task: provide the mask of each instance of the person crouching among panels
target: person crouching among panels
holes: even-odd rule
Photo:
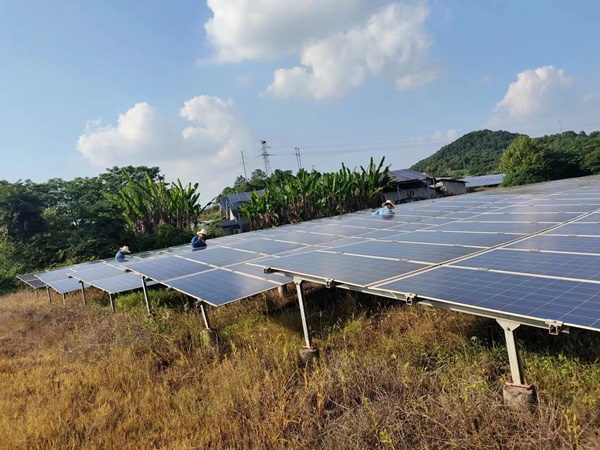
[[[130,254],[131,252],[128,246],[124,246],[120,248],[116,254],[115,259],[120,262],[125,261],[125,254]]]
[[[389,200],[387,200],[382,204],[382,208],[381,208],[377,210],[372,214],[373,216],[380,215],[391,215],[395,214],[395,206],[393,202]]]
[[[205,241],[207,236],[206,228],[205,230],[204,228],[197,232],[196,236],[193,237],[191,241],[191,245],[193,249],[198,249],[205,248],[207,245]]]

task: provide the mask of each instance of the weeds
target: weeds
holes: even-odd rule
[[[64,304],[23,292],[1,298],[0,304],[0,441],[6,449],[35,448],[146,448],[191,449],[207,448],[464,449],[565,449],[598,448],[600,369],[595,361],[596,350],[586,348],[575,354],[580,342],[598,342],[595,333],[576,332],[569,336],[547,337],[528,330],[519,335],[526,375],[538,387],[539,406],[534,413],[509,409],[502,403],[502,387],[509,373],[503,334],[493,321],[448,311],[402,305],[342,291],[314,289],[306,291],[308,321],[322,354],[318,363],[303,368],[298,362],[298,351],[304,343],[295,299],[261,296],[217,309],[208,309],[210,320],[219,335],[217,347],[208,347],[203,337],[204,322],[191,303],[172,293],[150,293],[154,313],[147,317],[142,297],[132,293],[116,298],[117,313],[111,313],[103,296],[91,297],[86,308],[75,295]]]

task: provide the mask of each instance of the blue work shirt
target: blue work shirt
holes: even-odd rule
[[[380,215],[388,215],[395,214],[395,212],[393,209],[386,207],[384,207],[372,213],[373,216]]]
[[[116,253],[115,260],[121,262],[125,260],[125,256],[123,252],[120,250]]]
[[[192,248],[202,248],[207,246],[205,245],[207,245],[205,241],[197,235],[192,238],[191,243]]]

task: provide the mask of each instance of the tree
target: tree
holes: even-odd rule
[[[523,135],[516,138],[512,143],[502,154],[499,166],[500,170],[507,174],[512,172],[516,172],[528,166],[534,166],[540,169],[549,169],[550,165],[549,157],[549,153],[546,147],[527,136]]]

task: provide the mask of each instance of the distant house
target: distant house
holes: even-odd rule
[[[502,182],[506,174],[492,174],[494,175],[489,175],[466,177],[462,178],[466,185],[468,191],[471,192],[482,188],[491,187],[495,187],[499,186]]]
[[[236,193],[221,197],[220,204],[221,216],[223,220],[220,225],[224,236],[250,231],[249,222],[240,214],[239,209],[240,205],[249,200],[254,191],[250,192]],[[264,195],[264,190],[258,190],[257,193],[260,197]]]
[[[434,180],[425,174],[408,169],[402,169],[388,172],[393,176],[394,180],[391,188],[383,192],[385,199],[390,200],[397,204],[433,198],[437,197],[435,189],[431,187]]]
[[[447,178],[436,178],[435,188],[439,195],[443,196],[462,195],[467,193],[467,189],[465,181],[451,178]]]

